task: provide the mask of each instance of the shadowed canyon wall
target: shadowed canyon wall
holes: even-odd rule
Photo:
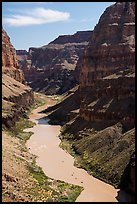
[[[122,134],[128,134],[135,126],[135,2],[119,2],[107,8],[101,17],[92,34],[89,45],[85,51],[84,56],[81,60],[80,73],[79,79],[81,94],[80,117],[89,122],[108,122],[113,125],[120,122],[122,126]],[[128,145],[132,146],[131,150],[121,144],[122,149],[115,154],[119,154],[127,149],[127,159],[124,160],[124,155],[123,158],[123,164],[121,164],[122,168],[118,170],[122,174],[127,164],[129,164],[125,171],[129,176],[129,180],[124,182],[122,181],[121,188],[129,192],[135,193],[135,184],[134,180],[135,176],[135,169],[129,160],[135,149],[134,138],[135,136],[133,132],[131,138],[126,139]],[[116,152],[114,138],[113,143],[112,151]],[[93,155],[98,155],[95,149]],[[108,155],[107,161],[111,163]],[[100,146],[97,152],[101,152]],[[125,138],[124,137],[121,137],[121,141]],[[90,139],[91,143],[94,139]],[[122,142],[118,141],[119,145]],[[128,178],[124,177],[125,181]],[[128,186],[124,185],[125,182]],[[101,161],[97,163],[103,163]]]
[[[93,31],[79,31],[73,35],[64,35],[60,36],[53,41],[46,45],[39,48],[35,48],[33,47],[29,49],[28,56],[25,51],[17,50],[17,56],[21,65],[22,69],[24,72],[26,80],[34,90],[43,92],[43,93],[52,95],[55,94],[61,94],[67,91],[73,87],[77,82],[75,78],[75,70],[76,64],[79,58],[83,54],[84,50],[88,43],[89,38]],[[26,55],[28,58],[24,61]]]
[[[135,194],[135,166],[133,160],[135,161],[134,157],[132,158],[132,162],[130,162],[135,150],[135,68],[135,2],[118,2],[107,8],[100,18],[99,22],[95,27],[90,38],[89,43],[82,56],[77,63],[75,72],[79,85],[77,101],[75,99],[75,104],[70,111],[63,111],[69,107],[67,107],[70,103],[70,98],[74,98],[75,92],[65,99],[65,103],[62,102],[52,109],[54,111],[51,115],[52,120],[53,119],[67,120],[68,123],[64,126],[60,137],[71,141],[73,148],[80,158],[77,163],[81,163],[81,166],[85,168],[94,175],[118,186],[122,177],[121,187],[124,191]],[[121,175],[128,175],[129,179],[125,180],[126,176]],[[67,113],[67,115],[62,115],[63,112]]]

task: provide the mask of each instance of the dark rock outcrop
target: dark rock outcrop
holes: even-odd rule
[[[131,157],[129,162],[126,167],[122,176],[121,181],[119,187],[120,188],[124,190],[128,193],[130,193],[134,195],[135,195],[135,152],[134,152]]]

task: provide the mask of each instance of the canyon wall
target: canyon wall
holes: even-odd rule
[[[2,66],[13,67],[18,68],[18,62],[16,56],[16,51],[12,44],[11,45],[10,39],[6,32],[5,33],[4,29],[2,29]]]
[[[67,108],[67,100],[71,98],[69,97],[65,99],[65,106],[60,107],[63,102],[61,102],[54,111],[51,115],[51,119],[55,119],[57,118],[62,121],[65,117],[68,123],[64,126],[60,137],[68,140],[80,159],[76,163],[80,168],[81,166],[92,174],[108,182],[114,184],[117,188],[121,181],[121,189],[133,195],[135,194],[134,188],[135,168],[131,163],[134,163],[135,159],[130,159],[135,150],[135,2],[118,2],[107,8],[100,18],[99,22],[95,27],[90,38],[89,43],[82,56],[77,63],[75,72],[77,80],[79,81],[78,95],[76,105],[68,112],[66,111],[67,115],[62,116],[63,109]],[[122,175],[129,175],[129,179],[128,179]],[[70,100],[68,102],[70,105]]]
[[[93,87],[86,87],[81,90],[81,100],[80,111],[79,113],[81,118],[82,118],[88,121],[103,121],[103,120],[112,122],[112,124],[113,124],[120,121],[123,125],[124,130],[126,131],[134,127],[135,115],[135,109],[134,111],[135,103],[135,73],[128,70],[129,71],[123,71],[116,74],[113,74],[103,78],[95,83]]]
[[[105,76],[113,73],[119,70],[131,69],[134,70],[135,68],[135,10],[135,2],[119,2],[114,5],[108,7],[100,18],[99,22],[95,27],[91,37],[90,42],[84,54],[86,56],[82,60],[80,67],[80,76],[79,80],[80,84],[80,87],[91,86],[97,80]]]
[[[130,179],[126,182],[126,176],[122,180],[121,188],[130,193],[135,194],[134,184],[135,170],[131,165],[126,166],[129,162],[131,156],[135,149],[135,145],[134,141],[135,133],[133,132],[131,137],[125,139],[125,135],[129,135],[129,133],[135,126],[135,2],[119,2],[107,8],[101,17],[92,34],[89,45],[85,51],[84,56],[81,60],[79,80],[81,93],[80,117],[88,122],[97,123],[102,122],[108,124],[113,126],[118,123],[120,123],[122,127],[122,134],[121,139],[116,141],[120,148],[116,153],[115,139],[112,139],[113,146],[111,150],[113,152],[117,155],[117,160],[114,156],[116,164],[114,165],[117,170],[117,174],[115,174],[115,178],[110,176],[109,180],[119,178],[120,181],[122,174],[128,174]],[[102,150],[98,147],[98,151],[92,149],[88,152],[92,159],[96,157],[96,162],[102,166],[104,166],[103,161],[96,155],[100,155]],[[123,160],[121,164],[121,169],[115,166],[120,162],[118,154],[122,154],[126,151],[126,159],[123,154],[120,160]],[[108,165],[112,162],[112,157],[110,160],[108,154],[106,163],[110,168],[114,169]],[[125,141],[133,148],[129,149],[127,145],[123,146],[120,142]],[[100,140],[101,149],[103,146],[105,152],[105,147],[101,141]],[[104,140],[107,144],[106,136],[104,134]],[[95,138],[89,140],[91,144]],[[81,152],[80,148],[77,147],[78,152]],[[85,142],[81,139],[81,144]],[[109,154],[112,154],[109,149]],[[112,174],[110,172],[107,176]]]
[[[21,65],[22,69],[24,72],[26,80],[33,89],[34,90],[43,92],[43,93],[52,95],[55,94],[61,94],[67,91],[73,87],[77,82],[75,78],[75,70],[76,64],[79,58],[83,54],[84,50],[88,43],[89,39],[92,34],[92,31],[80,31],[72,35],[64,35],[60,36],[53,41],[47,45],[43,46],[39,48],[30,48],[29,50],[28,57],[25,62],[21,56],[26,56],[26,53],[23,54],[23,52],[17,50],[17,56]]]
[[[2,121],[5,126],[9,128],[14,125],[17,120],[21,115],[25,114],[25,110],[27,109],[29,105],[33,103],[34,98],[32,89],[29,87],[25,85],[25,82],[23,73],[19,68],[18,61],[16,55],[16,51],[12,44],[11,45],[10,39],[6,32],[2,28]]]
[[[82,104],[81,102],[80,114],[83,118],[87,120],[91,120],[96,118],[101,119],[109,119],[114,118],[117,120],[121,119],[130,115],[132,121],[134,121],[134,111],[135,79],[135,2],[119,2],[107,8],[100,18],[99,22],[95,27],[93,32],[88,46],[85,51],[84,56],[81,60],[81,67],[76,69],[80,69],[79,84],[80,84],[81,96]],[[105,96],[107,100],[114,100],[107,105],[105,101]],[[129,106],[122,105],[128,100],[129,102]],[[105,116],[105,108],[106,108],[108,115]],[[111,107],[117,107],[115,110]],[[131,110],[127,109],[131,106]]]
[[[11,44],[9,36],[7,34],[3,28],[2,31],[2,73],[6,74],[6,75],[10,76],[16,80],[22,83],[24,83],[24,77],[23,73],[19,68],[18,61],[16,55],[16,51],[12,44]]]

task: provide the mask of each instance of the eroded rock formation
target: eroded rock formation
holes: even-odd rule
[[[122,135],[121,140],[117,140],[120,149],[117,149],[117,153],[113,148],[115,147],[114,142],[112,142],[114,146],[111,150],[108,150],[109,154],[114,151],[116,155],[120,151],[123,155],[125,150],[127,156],[124,160],[124,155],[120,157],[123,162],[121,165],[121,169],[114,170],[115,174],[115,178],[113,178],[114,175],[110,173],[110,177],[108,180],[112,178],[117,179],[119,174],[119,181],[123,173],[130,176],[130,183],[122,180],[122,184],[126,183],[128,187],[122,186],[123,189],[134,193],[134,183],[135,171],[128,167],[126,167],[135,148],[134,140],[135,134],[133,131],[132,137],[128,137],[130,131],[135,125],[135,2],[119,2],[109,7],[108,7],[101,17],[93,32],[88,48],[85,50],[84,57],[80,60],[82,60],[80,71],[80,76],[79,80],[80,82],[81,98],[82,102],[80,108],[80,116],[85,120],[94,123],[104,122],[105,123],[109,122],[113,125],[120,121],[122,127],[122,131],[128,140],[127,145],[122,145],[121,142],[125,140]],[[101,148],[98,148],[98,153],[92,153],[95,155],[97,164],[101,165],[101,161],[98,156]],[[116,159],[114,163],[119,164],[120,160]],[[111,159],[107,158],[108,167]],[[101,147],[105,148],[102,142],[100,140]],[[133,148],[129,149],[128,150],[128,145]],[[92,144],[92,137],[90,141]],[[106,167],[106,172],[108,171]],[[126,180],[126,177],[123,178]],[[105,134],[104,139],[105,141]]]
[[[134,168],[127,168],[131,156],[135,150],[135,67],[135,2],[118,2],[107,8],[101,17],[98,23],[93,31],[88,45],[84,52],[84,56],[78,60],[76,68],[76,76],[79,81],[79,95],[78,102],[80,106],[75,106],[78,112],[73,108],[66,116],[68,122],[62,132],[61,137],[70,141],[71,141],[73,149],[77,152],[80,158],[76,163],[86,169],[94,175],[118,186],[118,185],[123,174],[126,175],[130,175],[130,179],[121,183],[128,185],[128,191],[123,184],[122,189],[126,191],[134,193],[134,183],[135,173]],[[57,116],[61,115],[61,109],[59,104],[57,110],[52,113],[51,116],[55,120]],[[65,103],[67,103],[67,99],[65,99]],[[122,178],[126,179],[125,176]]]
[[[25,110],[28,109],[28,106],[33,103],[34,95],[33,97],[33,92],[31,88],[21,83],[10,77],[5,74],[3,74],[2,77],[2,121],[5,126],[9,128],[13,126],[19,117],[20,116],[25,116]]]
[[[24,72],[26,80],[34,90],[43,92],[50,95],[55,94],[61,94],[65,92],[71,88],[76,84],[76,80],[74,75],[74,71],[76,66],[76,64],[80,56],[82,56],[84,50],[88,43],[89,37],[91,36],[92,32],[93,31],[80,31],[72,35],[66,35],[60,36],[56,39],[47,45],[43,46],[39,48],[30,48],[29,51],[28,57],[26,61],[21,60],[21,55],[26,56],[24,54],[18,51],[17,52],[17,56]],[[31,64],[29,60],[29,59],[31,59]]]
[[[125,131],[126,131],[134,127],[135,113],[134,109],[135,105],[135,73],[130,71],[126,71],[117,72],[117,74],[113,74],[103,78],[102,80],[98,80],[94,85],[93,87],[85,87],[85,88],[81,90],[81,100],[82,100],[80,108],[80,116],[84,119],[88,121],[95,121],[93,122],[100,121],[112,121],[112,123],[117,123],[115,122],[121,121],[125,127]]]
[[[9,128],[14,125],[17,120],[19,116],[25,113],[25,109],[27,109],[30,104],[32,104],[34,98],[33,94],[32,89],[24,84],[22,83],[25,83],[24,78],[23,72],[19,69],[18,61],[16,57],[16,51],[12,44],[11,45],[10,39],[6,32],[2,29],[2,117],[2,121],[5,126]]]
[[[6,75],[10,76],[16,80],[22,83],[23,82],[24,84],[24,77],[23,73],[19,68],[18,61],[16,57],[16,51],[12,44],[11,44],[9,36],[7,34],[3,28],[2,30],[2,73],[6,74]]]
[[[118,120],[130,115],[134,122],[134,104],[135,70],[135,6],[134,2],[119,2],[109,7],[108,7],[101,17],[92,34],[90,42],[86,50],[85,51],[84,56],[81,60],[80,75],[79,80],[81,93],[81,99],[82,101],[80,110],[80,114],[84,119],[89,120],[94,120],[98,118],[98,120],[107,119],[109,120],[113,118]],[[123,102],[127,100],[129,101],[129,106],[122,105]],[[104,98],[109,101],[108,106]],[[112,99],[116,100],[116,101],[112,103]],[[114,105],[114,106],[118,108],[110,108]],[[132,110],[127,110],[130,106]],[[91,93],[90,95],[87,93]]]
[[[80,67],[80,79],[79,79],[81,87],[90,86],[97,80],[118,70],[133,69],[135,68],[135,2],[119,2],[107,8],[100,18],[99,22],[95,27],[90,40],[88,47],[85,51],[85,56],[82,60]]]

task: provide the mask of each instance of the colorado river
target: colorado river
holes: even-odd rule
[[[68,183],[79,185],[84,187],[84,189],[81,193],[76,200],[76,202],[117,202],[116,195],[117,197],[117,189],[110,185],[97,179],[90,175],[83,169],[78,168],[74,166],[74,159],[71,155],[61,148],[60,149],[59,145],[61,141],[58,136],[60,132],[60,126],[54,125],[48,125],[49,118],[43,119],[46,115],[39,112],[47,108],[47,105],[33,110],[30,116],[30,120],[37,123],[33,128],[29,128],[24,131],[31,131],[34,133],[27,142],[26,145],[30,152],[31,153],[37,156],[36,162],[43,170],[45,174],[51,178],[67,182]]]

